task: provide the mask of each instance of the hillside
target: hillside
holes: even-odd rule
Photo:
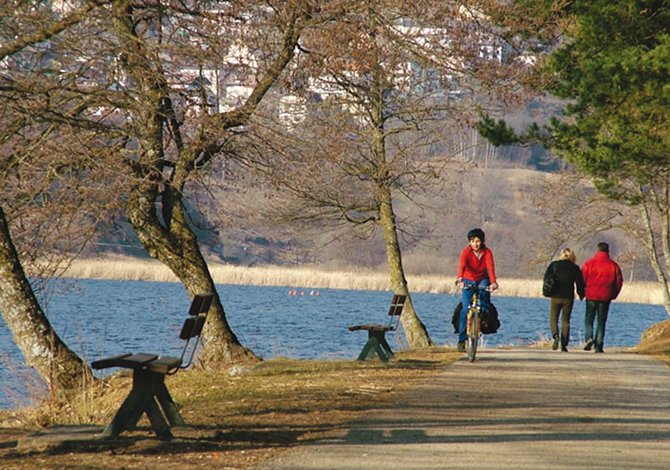
[[[595,236],[581,233],[586,225],[577,218],[557,232],[555,222],[546,222],[561,216],[552,213],[578,206],[576,199],[582,196],[573,188],[550,188],[560,176],[525,168],[510,168],[497,165],[487,168],[474,165],[470,171],[454,173],[440,191],[416,195],[412,201],[403,198],[394,202],[400,228],[403,260],[408,274],[453,275],[456,269],[457,257],[466,242],[465,235],[470,228],[482,227],[487,235],[487,242],[494,251],[499,275],[505,277],[528,278],[541,276],[548,262],[562,246],[568,245],[578,253],[578,263],[592,255],[596,243],[602,239],[609,242],[628,279],[634,274],[634,280],[654,280],[653,274],[642,260],[629,257],[631,241],[612,231]],[[208,221],[198,224],[204,227],[209,223],[214,229],[198,231],[206,255],[221,262],[245,266],[269,265],[284,266],[312,266],[328,270],[348,270],[354,267],[384,272],[386,259],[381,235],[369,227],[340,229],[295,225],[279,225],[265,218],[263,208],[268,202],[252,191],[248,194],[224,194],[217,203],[217,207]],[[139,256],[146,255],[127,226],[121,239],[117,232],[107,234],[99,250]]]
[[[482,227],[487,235],[487,242],[494,251],[498,270],[501,276],[525,278],[539,276],[560,247],[555,239],[565,234],[554,232],[553,226],[546,221],[552,209],[569,210],[577,193],[571,188],[560,194],[551,194],[546,187],[558,178],[557,174],[547,173],[524,168],[476,167],[469,172],[454,174],[441,191],[414,196],[413,200],[395,200],[395,207],[400,228],[403,259],[408,274],[454,275],[459,252],[466,243],[465,235],[470,228]],[[386,259],[381,235],[349,227],[347,231],[314,230],[298,226],[280,227],[265,225],[258,215],[251,223],[238,218],[238,225],[221,231],[224,261],[245,265],[310,265],[336,270],[357,267],[374,270],[385,270]],[[561,227],[567,234],[567,242],[578,254],[578,260],[584,260],[592,254],[599,237],[579,235],[582,224],[577,220],[578,227]],[[610,232],[599,235],[611,244],[614,256],[623,255],[629,244],[620,234]],[[643,271],[638,258],[635,275],[638,280],[654,279],[650,271]]]

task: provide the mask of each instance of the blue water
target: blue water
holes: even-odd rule
[[[305,359],[356,358],[367,338],[365,331],[349,332],[347,327],[352,324],[385,322],[391,292],[323,289],[318,290],[298,289],[296,295],[289,295],[290,288],[220,285],[216,287],[223,301],[229,324],[242,343],[264,359],[280,356]],[[87,361],[125,352],[148,352],[163,355],[178,354],[182,343],[177,336],[190,302],[182,284],[135,281],[68,280],[66,289],[58,289],[45,304],[47,316],[59,335],[69,347]],[[485,346],[526,345],[549,337],[548,319],[549,301],[543,298],[535,299],[493,296],[493,301],[498,309],[502,325],[497,334],[485,336]],[[0,321],[0,408],[8,408],[28,403],[30,398],[44,393],[44,388],[34,372],[23,364],[23,358],[4,322]],[[608,320],[605,346],[633,346],[638,343],[642,332],[652,324],[668,319],[662,306],[614,302]],[[434,342],[439,345],[454,345],[456,338],[450,323],[452,311],[458,301],[456,297],[442,294],[412,293],[415,308]],[[576,302],[572,317],[572,344],[582,341],[584,302]],[[389,337],[392,349],[404,348],[404,336],[400,334]]]

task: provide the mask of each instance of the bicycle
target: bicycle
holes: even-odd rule
[[[463,289],[470,289],[474,290],[473,295],[466,314],[466,351],[470,362],[474,362],[480,337],[482,336],[481,323],[481,291],[489,291],[491,290],[489,286],[481,287],[474,285],[462,286]]]

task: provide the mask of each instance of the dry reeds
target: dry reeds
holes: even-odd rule
[[[362,290],[389,290],[389,279],[387,274],[368,270],[359,270],[332,272],[310,268],[293,268],[268,266],[254,267],[235,266],[209,262],[210,271],[215,282],[219,284],[270,286],[283,286],[299,288],[324,288]],[[66,272],[66,276],[76,278],[177,282],[176,276],[163,264],[155,260],[120,257],[107,257],[93,259],[75,260]],[[647,304],[663,304],[662,290],[656,282],[635,281],[626,283],[617,301]],[[533,298],[541,296],[541,279],[499,278],[500,288],[496,295],[511,297],[520,297]],[[454,293],[454,277],[431,275],[415,275],[408,277],[409,289],[414,292],[441,293]]]

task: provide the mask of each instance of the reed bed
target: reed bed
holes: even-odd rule
[[[243,267],[210,262],[208,267],[216,284],[271,286],[282,286],[298,289],[321,289],[325,288],[363,290],[389,290],[388,274],[367,270],[355,270],[334,272],[308,267],[299,267],[291,268],[271,266]],[[76,278],[178,282],[176,276],[164,265],[156,260],[119,257],[106,257],[102,258],[75,260],[65,273],[66,277]],[[617,301],[647,304],[663,304],[662,291],[656,282],[631,281],[626,283]],[[499,278],[500,288],[495,295],[514,297],[541,298],[541,279]],[[422,275],[412,275],[407,277],[411,292],[442,293],[455,293],[454,276]]]

